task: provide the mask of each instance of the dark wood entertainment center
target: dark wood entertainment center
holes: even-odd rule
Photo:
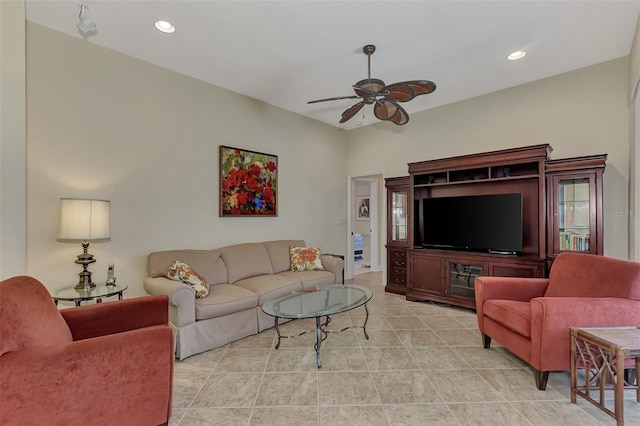
[[[412,163],[408,164],[409,176],[386,179],[387,197],[387,280],[386,291],[405,295],[408,300],[431,300],[475,309],[474,292],[474,277],[485,275],[496,276],[545,277],[556,256],[563,251],[578,251],[602,255],[603,246],[602,178],[607,154],[550,161],[551,146],[547,144],[537,145]],[[421,241],[424,228],[430,226],[416,210],[422,205],[421,201],[428,198],[485,195],[495,194],[522,194],[522,251],[516,255],[510,255],[424,248]]]

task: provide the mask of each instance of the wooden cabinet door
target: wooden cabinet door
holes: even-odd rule
[[[440,296],[444,294],[443,289],[443,274],[444,262],[442,258],[420,255],[416,255],[410,254],[409,259],[409,274],[410,274],[408,291],[418,294],[431,294]]]

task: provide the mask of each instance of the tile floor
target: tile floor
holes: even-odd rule
[[[314,334],[310,333],[294,339],[284,339],[279,350],[274,349],[275,333],[272,329],[176,363],[175,371],[172,425],[188,426],[195,425],[448,425],[614,425],[616,421],[579,397],[578,404],[570,404],[570,381],[568,372],[551,373],[546,392],[537,390],[530,369],[505,349],[495,345],[489,350],[483,350],[474,311],[440,304],[407,302],[403,296],[385,293],[380,272],[371,272],[357,276],[348,283],[366,286],[374,291],[367,328],[371,340],[366,340],[361,329],[352,329],[331,335],[323,342],[321,351],[322,369],[315,367]],[[365,312],[362,307],[334,317],[329,328],[334,330],[363,323]],[[625,393],[625,424],[640,425],[640,403],[635,402],[635,391]],[[285,324],[281,329],[292,333],[314,327],[314,320],[299,320]]]

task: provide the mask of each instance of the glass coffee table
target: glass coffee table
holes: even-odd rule
[[[262,307],[263,312],[275,318],[275,326],[278,337],[278,341],[274,349],[278,349],[282,338],[298,337],[308,332],[307,331],[291,336],[281,336],[279,324],[279,319],[298,319],[315,318],[316,325],[315,329],[316,341],[314,348],[316,352],[316,366],[321,369],[320,352],[321,343],[327,338],[329,332],[325,330],[331,319],[331,315],[342,313],[364,305],[366,316],[363,326],[351,326],[343,328],[339,332],[354,328],[362,328],[366,339],[369,339],[366,329],[369,314],[367,304],[373,296],[372,290],[360,286],[336,284],[337,285],[326,285],[297,291],[291,294],[265,303]],[[320,318],[325,317],[324,323]]]

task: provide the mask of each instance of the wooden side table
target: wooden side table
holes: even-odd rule
[[[614,418],[619,426],[624,425],[623,400],[623,389],[636,389],[636,400],[640,403],[640,386],[626,382],[624,371],[626,359],[635,359],[636,375],[640,369],[640,328],[633,326],[627,327],[571,328],[571,402],[576,404],[576,394],[581,396]],[[614,389],[614,412],[605,406],[605,393],[607,389]],[[584,385],[578,387],[577,378],[577,368],[583,369],[585,374]],[[598,400],[592,398],[591,392],[598,393]]]

